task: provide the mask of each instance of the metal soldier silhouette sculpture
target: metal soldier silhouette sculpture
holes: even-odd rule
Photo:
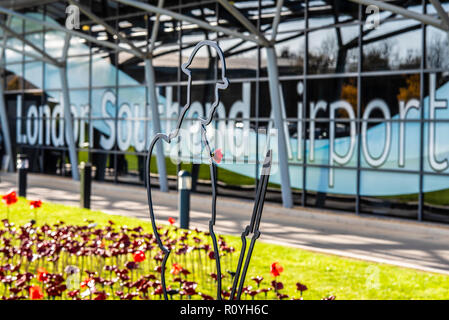
[[[150,169],[150,164],[154,146],[160,141],[164,141],[170,144],[175,139],[179,138],[179,133],[184,119],[191,105],[191,91],[192,79],[191,70],[188,69],[199,49],[206,45],[216,50],[218,56],[222,64],[221,75],[221,82],[216,82],[214,90],[214,101],[206,118],[199,117],[201,128],[201,139],[209,157],[210,174],[212,189],[212,195],[211,218],[209,222],[209,231],[213,244],[215,258],[217,271],[217,299],[222,300],[221,281],[221,268],[219,250],[214,228],[216,220],[216,201],[217,197],[216,182],[216,163],[214,159],[214,154],[210,147],[207,137],[207,127],[211,122],[219,104],[219,90],[223,90],[227,88],[229,84],[226,74],[226,66],[223,52],[216,42],[205,40],[198,43],[193,50],[187,62],[181,66],[182,72],[186,74],[188,78],[187,85],[187,100],[178,117],[175,129],[167,135],[162,133],[156,134],[149,146],[146,161],[145,173],[149,211],[151,221],[154,235],[158,245],[164,255],[161,266],[161,284],[165,300],[168,300],[165,276],[166,264],[170,254],[171,250],[162,243],[156,224],[151,192]],[[241,236],[242,242],[242,247],[231,293],[231,299],[240,298],[255,242],[260,235],[259,228],[265,195],[272,162],[272,152],[269,150],[265,159],[256,195],[256,199],[250,224],[246,227]],[[244,256],[246,249],[246,238],[251,232],[253,235],[244,266],[243,263]],[[238,286],[237,296],[234,295]]]

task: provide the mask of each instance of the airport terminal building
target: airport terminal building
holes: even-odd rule
[[[270,0],[242,1],[214,0],[71,0],[67,1],[37,0],[0,1],[0,39],[2,83],[0,93],[2,170],[14,170],[16,155],[21,152],[29,157],[29,171],[79,178],[78,167],[83,160],[93,163],[95,180],[144,185],[145,151],[156,132],[169,132],[174,128],[179,112],[190,96],[191,107],[183,125],[183,142],[163,146],[151,163],[152,174],[162,191],[176,188],[176,174],[181,168],[191,171],[196,192],[210,192],[208,160],[201,142],[198,119],[206,115],[214,101],[215,86],[225,75],[229,81],[228,89],[220,91],[220,104],[211,126],[213,150],[222,150],[223,160],[218,169],[218,195],[253,199],[265,152],[269,148],[274,150],[274,167],[267,198],[289,207],[310,207],[427,221],[449,222],[449,1],[431,0],[389,1],[367,0],[317,1]],[[206,46],[200,49],[191,64],[192,82],[190,93],[186,75],[181,68],[197,43],[203,40],[216,41],[223,52],[226,68],[215,50]]]

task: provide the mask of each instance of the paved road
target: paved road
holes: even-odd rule
[[[320,252],[391,264],[434,272],[449,274],[449,226],[436,224],[411,222],[403,220],[356,216],[349,213],[335,213],[301,208],[287,209],[275,204],[266,204],[261,226],[261,241],[283,244]],[[93,183],[92,209],[114,214],[131,216],[148,220],[148,213],[145,189],[141,187],[109,184],[111,183]],[[76,206],[79,206],[79,184],[68,178],[29,174],[28,179],[28,198]],[[239,235],[248,222],[253,204],[249,201],[218,198],[216,230],[221,233]],[[153,195],[156,204],[155,208],[161,223],[166,223],[168,217],[177,215],[177,192],[163,193],[154,190]],[[192,195],[191,227],[207,229],[209,217],[210,197],[202,195]],[[1,173],[0,193],[4,193],[11,188],[16,188],[16,175]]]

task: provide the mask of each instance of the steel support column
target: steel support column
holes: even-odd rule
[[[230,13],[252,34],[257,37],[257,38],[261,43],[262,45],[267,46],[269,43],[267,39],[265,37],[244,15],[232,4],[227,0],[218,0],[219,3]]]
[[[276,41],[276,40],[280,18],[281,13],[284,0],[278,0],[277,2],[276,11],[275,18],[274,16],[272,27],[272,35],[271,39],[272,41]]]
[[[152,113],[153,133],[156,134],[161,132],[161,129],[159,113],[159,107],[156,90],[155,81],[154,69],[151,58],[145,59],[145,76],[148,93],[148,101],[150,105]],[[163,148],[162,141],[158,141],[156,145],[156,152],[157,164],[159,176],[160,190],[163,192],[168,192],[168,186],[165,159]]]
[[[160,20],[160,15],[158,12],[156,15],[156,19],[153,25],[150,41],[150,45],[149,52],[151,56],[152,58],[153,56],[153,52],[155,47],[155,43],[157,38],[159,28]],[[158,3],[158,8],[162,8],[164,5],[164,0],[159,0]]]
[[[269,85],[271,104],[274,116],[274,121],[277,129],[278,139],[278,157],[281,181],[282,197],[284,207],[289,208],[293,206],[291,189],[290,184],[290,178],[288,164],[287,142],[284,130],[279,87],[280,87],[276,55],[274,48],[270,46],[271,47],[266,47],[267,63],[267,68],[269,81]]]
[[[59,67],[60,78],[61,82],[62,94],[62,100],[64,120],[65,138],[67,142],[69,151],[69,156],[71,165],[72,179],[79,181],[78,160],[75,142],[73,132],[73,121],[71,112],[69,92],[68,91],[67,68],[67,53],[69,48],[71,35],[66,34],[62,58],[63,67]]]
[[[7,112],[4,97],[4,77],[1,77],[0,82],[0,118],[2,129],[3,138],[6,151],[6,155],[8,156],[8,163],[7,167],[10,172],[14,171],[14,165],[11,139]],[[4,61],[3,61],[5,53],[5,48],[7,41],[7,35],[4,31],[0,58],[1,61],[4,68]],[[7,22],[8,25],[10,20],[8,17]]]
[[[7,112],[4,97],[3,76],[0,82],[0,115],[2,130],[3,138],[6,151],[6,155],[8,156],[8,171],[14,171],[13,161],[14,157],[13,157],[11,140],[8,119]]]
[[[446,28],[449,29],[449,18],[448,14],[444,9],[439,0],[430,0],[430,1],[438,13],[438,14],[440,17]]]

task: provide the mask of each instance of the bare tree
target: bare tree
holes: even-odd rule
[[[428,67],[435,68],[445,68],[449,67],[449,61],[447,57],[449,53],[449,40],[447,34],[443,35],[438,34],[434,34],[431,39],[428,45],[427,50],[427,61]]]

